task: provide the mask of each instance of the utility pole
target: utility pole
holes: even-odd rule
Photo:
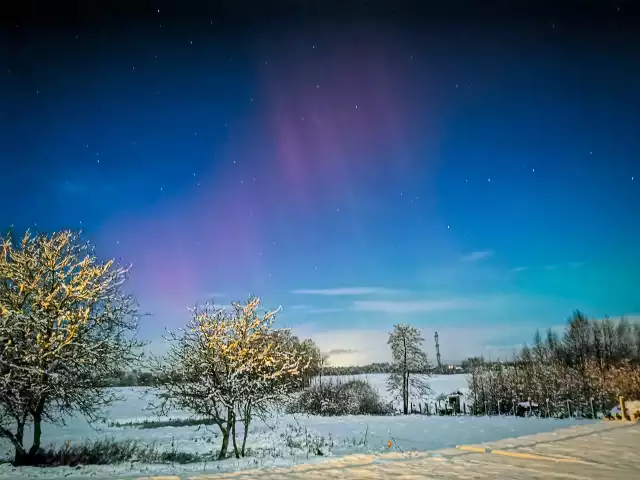
[[[441,357],[439,347],[439,343],[438,338],[439,340],[438,334],[436,331],[434,336],[435,340],[436,353],[437,365],[437,371],[439,374],[442,370],[441,361]]]

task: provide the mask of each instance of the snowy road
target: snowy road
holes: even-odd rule
[[[611,480],[637,479],[640,471],[640,458],[637,454],[637,447],[640,443],[640,425],[623,422],[604,422],[571,427],[548,433],[544,433],[480,445],[422,453],[390,453],[379,455],[352,455],[318,464],[275,469],[255,470],[213,475],[150,477],[137,477],[141,480],[209,480],[233,479],[283,480],[376,479],[396,478],[411,479],[434,478],[505,478],[514,479],[559,478]]]

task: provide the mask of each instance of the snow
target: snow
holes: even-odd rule
[[[41,468],[29,467],[15,468],[8,464],[0,465],[0,478],[107,478],[140,475],[232,471],[246,468],[322,461],[327,456],[340,456],[353,453],[388,451],[387,441],[391,440],[394,449],[423,451],[452,447],[456,445],[489,442],[511,437],[545,432],[585,421],[529,418],[515,418],[507,416],[479,417],[464,416],[446,417],[419,415],[379,417],[366,416],[323,417],[279,414],[268,420],[266,424],[258,419],[250,426],[248,446],[252,451],[251,456],[240,460],[233,459],[217,462],[167,465],[126,464],[101,466]],[[217,449],[220,439],[216,427],[166,427],[146,429],[114,426],[113,422],[123,423],[159,419],[147,406],[148,400],[142,396],[144,390],[136,388],[117,389],[124,399],[113,406],[105,415],[105,422],[91,425],[81,418],[69,418],[66,426],[43,425],[43,442],[60,445],[67,441],[76,444],[86,440],[109,438],[136,440],[147,444],[154,443],[161,449],[207,454]],[[413,399],[434,402],[437,395],[450,393],[457,390],[467,392],[466,375],[433,376],[429,381],[433,392],[430,399]],[[321,380],[343,381],[353,378],[365,379],[385,397],[391,399],[385,388],[386,374],[372,374],[337,378],[326,377]],[[304,448],[306,435],[311,435],[317,441],[324,436],[323,456],[308,455]],[[11,444],[0,440],[0,456],[10,458],[12,454]],[[187,413],[175,411],[170,413],[169,418],[187,418]],[[238,437],[242,436],[242,426],[238,424]]]

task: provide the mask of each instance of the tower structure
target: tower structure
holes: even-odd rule
[[[442,371],[441,360],[441,356],[439,348],[439,337],[437,332],[435,332],[435,337],[434,335],[435,341],[436,352],[437,366],[437,371],[440,372]]]

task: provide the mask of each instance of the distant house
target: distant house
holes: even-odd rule
[[[516,405],[516,416],[526,416],[530,415],[535,414],[539,411],[539,406],[536,402],[529,401],[519,402]]]
[[[459,391],[455,391],[447,395],[447,404],[446,406],[447,410],[451,410],[453,414],[462,412],[462,402],[464,398],[464,394]]]

